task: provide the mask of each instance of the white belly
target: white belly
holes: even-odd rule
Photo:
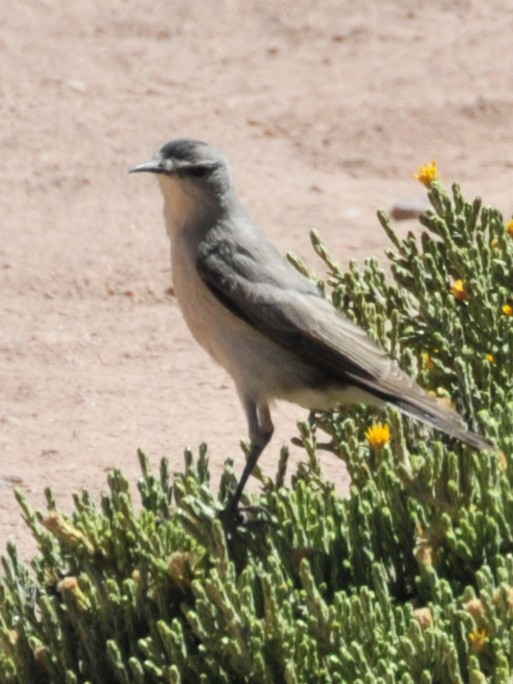
[[[180,249],[173,255],[174,273],[173,278],[176,295],[184,317],[191,332],[197,341],[232,377],[241,396],[250,396],[259,401],[286,400],[309,409],[328,409],[337,405],[365,401],[369,402],[369,397],[357,388],[342,386],[334,380],[333,385],[315,387],[317,372],[313,366],[303,361],[293,353],[263,335],[227,310],[208,289],[198,275],[193,263],[183,254],[180,266],[176,268],[176,261],[180,256]]]

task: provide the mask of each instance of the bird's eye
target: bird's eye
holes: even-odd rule
[[[211,173],[214,169],[216,165],[212,165],[194,165],[187,168],[186,172],[187,174],[196,178],[201,178],[205,177]]]

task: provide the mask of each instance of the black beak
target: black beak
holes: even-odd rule
[[[155,159],[139,165],[131,169],[130,169],[128,173],[144,172],[159,173],[167,173],[163,166],[161,160]]]

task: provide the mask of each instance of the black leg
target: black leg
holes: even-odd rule
[[[221,516],[225,522],[237,522],[238,517],[237,510],[243,491],[248,479],[260,456],[271,439],[274,429],[271,418],[268,403],[258,405],[253,401],[248,399],[244,402],[248,421],[250,444],[250,449],[243,472],[233,495]]]

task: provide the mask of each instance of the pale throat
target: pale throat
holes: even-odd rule
[[[217,208],[211,198],[191,183],[181,182],[165,176],[158,176],[159,182],[164,199],[164,213],[168,235],[171,239],[178,238],[184,231],[193,232],[208,224],[207,219],[211,219]]]

